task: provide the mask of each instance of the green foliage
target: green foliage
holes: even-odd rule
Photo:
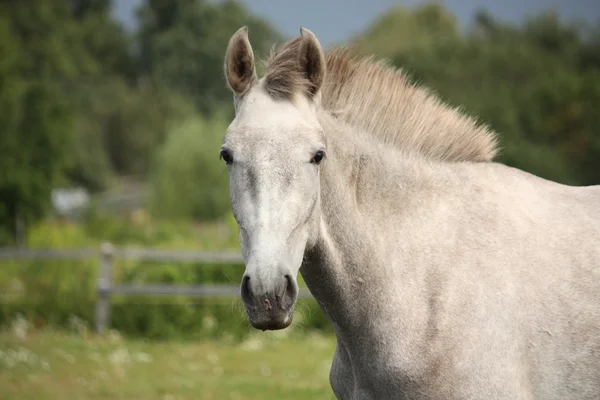
[[[151,179],[150,207],[154,215],[163,218],[208,220],[224,216],[230,209],[228,185],[228,174],[225,166],[218,158],[221,139],[227,127],[224,118],[207,119],[197,116],[173,125],[168,135],[168,139],[158,155],[154,172]]]
[[[77,115],[76,140],[73,163],[66,173],[71,182],[95,191],[108,189],[115,174],[144,177],[147,172],[155,150],[162,142],[166,120],[173,117],[172,96],[165,88],[158,87],[139,75],[131,51],[131,40],[120,25],[112,19],[109,1],[88,0],[74,2],[74,25],[79,33],[78,41],[90,67],[69,83],[71,105]]]
[[[360,44],[364,53],[383,48],[396,64],[406,70],[420,83],[434,90],[451,105],[459,106],[490,126],[500,134],[502,150],[499,161],[551,180],[574,185],[599,184],[600,154],[597,147],[600,140],[600,121],[596,110],[600,100],[600,62],[591,56],[598,47],[597,30],[561,22],[552,14],[545,14],[531,19],[519,27],[498,23],[486,14],[478,14],[471,30],[466,36],[457,34],[452,25],[439,22],[453,20],[441,6],[426,6],[412,11],[398,11],[385,17],[371,28],[370,33],[375,39],[371,42],[368,35]],[[395,35],[400,26],[405,31],[401,41],[385,39]],[[409,30],[413,25],[427,32],[425,40],[419,30]]]
[[[111,7],[112,0],[71,0],[71,20],[77,32],[77,40],[80,47],[79,52],[86,54],[92,67],[88,71],[88,76],[82,77],[91,82],[97,77],[118,76],[132,79],[139,75],[135,69],[135,63],[130,54],[131,40],[122,25],[113,18]]]
[[[210,113],[223,108],[231,110],[231,96],[224,83],[222,63],[226,46],[232,34],[243,25],[247,25],[251,33],[253,46],[257,58],[266,54],[270,47],[280,37],[267,21],[251,16],[239,2],[230,0],[215,2],[188,0],[177,2],[161,0],[149,0],[144,3],[138,11],[140,29],[138,35],[140,47],[140,62],[156,81],[163,83],[192,99],[202,113]]]
[[[63,25],[66,9],[52,6],[48,3],[20,2],[18,4],[0,5],[0,85],[0,188],[0,244],[11,243],[14,238],[17,218],[26,223],[42,217],[48,207],[52,188],[61,178],[63,169],[68,165],[73,133],[73,116],[68,106],[68,100],[60,84],[60,79],[71,74],[74,60],[64,57],[65,43],[69,36],[68,26]]]
[[[392,58],[405,50],[416,51],[427,51],[433,44],[441,44],[454,41],[459,37],[459,25],[455,17],[447,12],[440,4],[428,4],[411,10],[401,6],[396,6],[391,8],[377,20],[372,23],[367,29],[353,40],[354,46],[360,51],[372,54],[379,58]]]
[[[166,88],[156,86],[146,79],[140,79],[136,85],[129,85],[121,78],[113,77],[100,80],[88,88],[91,92],[80,90],[76,104],[78,110],[77,145],[73,156],[75,161],[67,173],[71,181],[94,191],[105,190],[109,188],[114,176],[123,176],[136,177],[141,180],[147,176],[157,150],[162,144],[166,135],[168,121],[180,119],[194,112],[189,103]]]
[[[17,223],[31,224],[49,212],[50,191],[57,186],[81,186],[94,192],[108,190],[124,176],[142,181],[147,179],[158,150],[163,144],[170,122],[179,122],[200,111],[213,113],[224,110],[231,114],[231,98],[224,84],[222,73],[223,51],[233,31],[243,24],[249,25],[258,54],[265,53],[278,35],[268,23],[251,15],[237,2],[172,1],[148,0],[140,5],[140,30],[131,36],[113,17],[110,0],[82,0],[54,3],[35,0],[0,5],[0,49],[2,56],[0,67],[0,128],[0,170],[5,171],[0,177],[0,244],[13,243]],[[223,214],[222,196],[213,190],[214,196],[192,213],[202,218]]]

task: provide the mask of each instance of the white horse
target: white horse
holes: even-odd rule
[[[337,344],[329,380],[338,399],[578,399],[600,399],[600,187],[567,187],[494,162],[496,138],[491,131],[443,104],[425,90],[412,86],[399,71],[368,60],[352,60],[339,50],[325,55],[316,37],[307,29],[270,56],[265,76],[259,80],[246,26],[237,31],[230,40],[225,57],[225,77],[234,94],[235,116],[222,142],[221,155],[230,170],[230,201],[240,229],[241,252],[247,264],[240,292],[251,324],[258,329],[281,329],[290,325],[298,291],[296,278],[299,271],[335,329]]]

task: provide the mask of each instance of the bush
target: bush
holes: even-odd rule
[[[45,326],[69,328],[75,316],[89,327],[93,328],[99,261],[93,259],[80,261],[25,261],[4,263],[0,271],[0,325],[7,325],[19,314],[24,315],[35,327]],[[139,245],[166,248],[206,250],[237,249],[237,229],[230,214],[222,221],[195,227],[183,223],[171,224],[150,221],[138,222],[104,216],[99,213],[91,213],[85,225],[58,221],[46,221],[33,227],[29,232],[28,243],[33,248],[71,248],[98,247],[101,242],[108,241],[120,245]],[[142,296],[113,296],[111,312],[111,328],[127,335],[154,339],[183,338],[195,339],[206,338],[220,338],[241,339],[251,332],[239,299],[194,299],[183,297],[149,298]],[[113,264],[113,281],[120,283],[140,284],[159,283],[182,285],[191,285],[203,283],[218,283],[238,285],[244,270],[242,265],[215,265],[188,263],[115,260]],[[302,300],[298,306],[295,321],[302,331],[310,329],[330,330],[326,317],[315,302]]]
[[[230,209],[228,186],[228,174],[225,166],[218,158],[221,139],[227,127],[224,118],[204,119],[197,116],[175,125],[170,129],[166,143],[159,151],[155,170],[151,176],[150,187],[150,209],[153,215],[161,218],[178,219],[212,220],[226,215]]]

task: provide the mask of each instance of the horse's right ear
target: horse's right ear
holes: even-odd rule
[[[257,79],[254,56],[252,48],[248,38],[248,27],[244,26],[234,33],[229,41],[224,61],[225,74],[229,88],[238,96],[244,93],[254,84]]]

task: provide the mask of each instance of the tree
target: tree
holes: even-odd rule
[[[75,19],[83,19],[91,15],[105,14],[111,11],[112,4],[112,0],[70,0],[71,6],[72,14]]]
[[[78,75],[68,82],[69,94],[76,117],[75,147],[72,167],[68,169],[67,175],[71,182],[93,191],[107,190],[116,175],[131,175],[143,178],[148,171],[148,165],[164,135],[164,123],[170,110],[169,99],[161,89],[148,83],[137,68],[132,52],[133,42],[121,25],[114,20],[111,11],[111,0],[73,0],[72,5],[73,24],[78,34],[74,48],[86,63],[82,65]]]
[[[241,25],[248,25],[254,48],[257,56],[265,55],[272,44],[280,38],[276,32],[267,22],[252,16],[238,2],[229,0],[217,3],[197,0],[186,0],[179,2],[160,0],[147,0],[137,12],[140,26],[138,37],[141,69],[147,71],[155,82],[163,84],[192,99],[200,110],[207,115],[223,107],[231,108],[231,98],[224,84],[222,65],[225,48],[230,37]]]
[[[458,19],[439,4],[427,4],[411,10],[401,6],[395,6],[391,8],[379,18],[374,21],[367,29],[352,40],[353,44],[359,51],[373,54],[383,58],[391,58],[402,53],[405,49],[412,52],[417,51],[428,51],[435,43],[442,44],[456,41],[460,35]]]
[[[214,163],[215,153],[219,151],[220,137],[216,132],[224,132],[227,126],[227,120],[217,115],[210,119],[194,116],[173,124],[167,141],[160,151],[151,177],[150,206],[154,215],[162,218],[177,219],[211,220],[225,216],[230,210],[227,173],[222,164]]]
[[[49,206],[51,189],[61,179],[64,168],[68,164],[72,141],[72,116],[60,81],[72,72],[72,60],[65,56],[68,33],[68,9],[48,3],[20,2],[18,4],[0,5],[0,52],[2,59],[0,66],[0,175],[0,243],[11,243],[15,238],[17,221],[27,223],[42,217]]]

